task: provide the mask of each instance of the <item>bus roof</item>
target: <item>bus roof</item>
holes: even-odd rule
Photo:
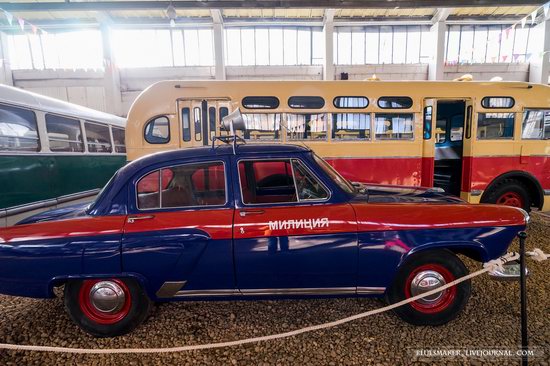
[[[4,103],[54,113],[92,121],[100,122],[122,127],[126,127],[126,119],[117,116],[53,98],[42,95],[18,88],[5,85],[0,85],[0,103]]]

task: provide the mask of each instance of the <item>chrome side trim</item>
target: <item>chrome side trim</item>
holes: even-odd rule
[[[473,190],[470,192],[471,196],[480,196],[482,193],[482,191],[480,190]]]
[[[219,297],[225,296],[240,295],[240,292],[236,289],[214,289],[212,290],[181,290],[176,293],[173,297],[204,297],[221,296]]]
[[[334,288],[290,288],[268,289],[241,289],[241,293],[246,296],[263,295],[326,295],[349,294],[355,294],[357,288],[353,287],[338,287]]]
[[[96,195],[100,192],[100,189],[93,189],[87,191],[66,195],[55,198],[44,200],[22,205],[9,207],[0,211],[0,218],[10,216],[27,212],[42,208],[47,208],[55,206],[59,204],[81,199],[89,197]]]
[[[358,287],[357,290],[357,294],[383,294],[386,290],[386,288],[384,287]]]
[[[175,296],[185,285],[187,281],[178,281],[172,282],[168,281],[163,283],[163,284],[160,288],[156,293],[157,298],[170,298]]]

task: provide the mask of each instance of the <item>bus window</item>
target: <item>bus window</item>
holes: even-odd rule
[[[397,97],[389,97],[380,97],[378,100],[378,104],[379,108],[386,109],[407,109],[412,107],[413,103],[412,98],[403,96]]]
[[[109,127],[105,125],[96,124],[96,123],[85,122],[85,127],[88,147],[88,151],[92,153],[108,153],[112,152],[111,137],[110,139]]]
[[[280,130],[281,114],[269,113],[247,113],[242,115],[246,128],[244,132],[244,138],[252,140],[280,140]]]
[[[114,142],[115,152],[118,153],[126,153],[125,140],[125,133],[124,129],[120,128],[112,127],[112,130]]]
[[[80,122],[79,120],[50,114],[46,114],[45,118],[47,134],[51,152],[84,152],[84,147]]]
[[[493,108],[498,109],[502,109],[511,108],[514,106],[515,102],[513,98],[511,97],[484,97],[481,102],[482,107],[484,108],[491,109]]]
[[[214,107],[209,107],[209,125],[210,137],[210,141],[212,141],[216,134],[216,108]]]
[[[194,123],[195,137],[195,141],[201,141],[201,129],[202,131],[201,124],[201,108],[197,107],[193,107],[194,119]]]
[[[366,113],[339,113],[333,114],[332,123],[332,138],[338,140],[346,140],[367,139],[371,139],[371,125],[370,114]]]
[[[376,139],[385,140],[403,140],[407,139],[409,140],[414,138],[414,121],[413,114],[382,113],[375,113],[375,135]]]
[[[161,116],[153,119],[146,124],[144,136],[146,141],[151,144],[164,144],[169,142],[170,138],[170,134],[169,121],[166,116]]]
[[[191,140],[190,119],[190,109],[188,108],[183,108],[182,111],[182,125],[183,141],[187,142]]]
[[[322,97],[312,96],[293,96],[288,99],[288,104],[291,108],[300,109],[320,109],[324,107],[325,103],[324,99]]]
[[[224,117],[228,115],[228,108],[226,107],[220,107],[219,110],[219,121],[221,122]]]
[[[522,139],[550,139],[550,110],[526,110],[523,115],[522,130]]]
[[[40,144],[38,136],[37,123],[35,113],[30,110],[3,105],[0,105],[0,151],[30,151],[35,152],[40,150]]]
[[[424,125],[423,129],[424,129],[423,133],[423,137],[426,141],[427,140],[431,139],[432,135],[432,119],[433,107],[431,106],[426,106],[424,109]]]
[[[277,97],[265,96],[251,96],[243,98],[242,103],[243,107],[250,109],[275,109],[279,107],[279,100]]]
[[[513,139],[514,117],[515,113],[479,113],[478,116],[477,138],[481,140],[506,139]]]
[[[286,114],[287,124],[287,140],[326,140],[327,134],[327,114]]]
[[[334,98],[333,103],[336,108],[349,109],[357,108],[358,109],[362,109],[367,107],[369,103],[368,98],[360,96],[342,96]]]

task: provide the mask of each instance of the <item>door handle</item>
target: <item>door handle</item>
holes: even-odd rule
[[[240,210],[239,214],[242,217],[253,215],[260,215],[265,213],[265,210],[257,209],[251,209],[249,210]]]
[[[156,216],[152,215],[147,215],[145,216],[129,216],[127,220],[128,223],[133,223],[136,221],[141,220],[145,220],[152,219]]]

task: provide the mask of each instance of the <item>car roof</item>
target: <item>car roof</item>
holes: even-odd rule
[[[288,144],[237,144],[234,151],[232,143],[231,144],[218,145],[213,148],[211,146],[188,148],[160,152],[145,156],[136,160],[130,164],[139,163],[140,166],[148,165],[166,161],[184,159],[202,158],[207,157],[217,157],[227,155],[233,155],[240,156],[264,154],[283,153],[299,153],[312,151],[306,147]]]

